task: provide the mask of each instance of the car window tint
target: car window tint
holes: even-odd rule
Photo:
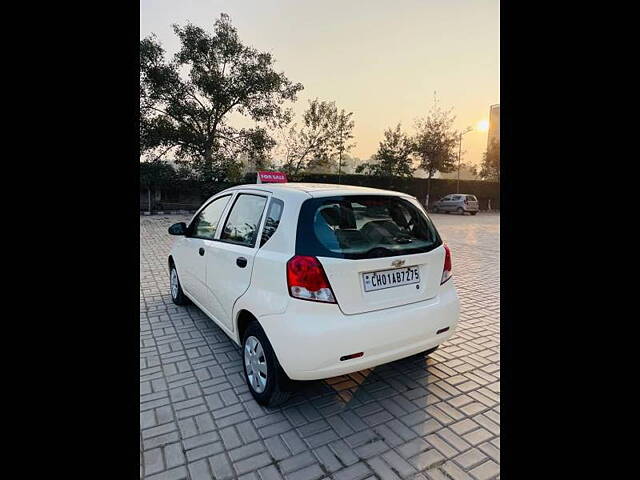
[[[260,247],[261,247],[268,241],[278,228],[279,222],[284,208],[284,204],[280,199],[272,198],[267,214],[261,237]]]
[[[476,197],[472,195],[468,195],[467,198],[467,200],[472,201],[477,201]]]
[[[461,197],[459,196],[453,196],[452,199],[453,201],[457,201],[461,199]]]
[[[425,252],[437,247],[440,240],[431,222],[419,207],[408,200],[397,196],[355,196],[325,197],[306,200],[303,204],[298,222],[296,245],[296,254],[302,255],[357,259],[372,258]]]
[[[215,200],[205,207],[198,215],[194,222],[194,226],[192,229],[192,236],[195,237],[207,239],[213,239],[215,235],[220,218],[230,198],[230,194]]]
[[[265,197],[249,194],[240,194],[237,198],[233,206],[222,231],[220,239],[229,242],[244,245],[250,247],[255,245],[261,218],[267,198]]]

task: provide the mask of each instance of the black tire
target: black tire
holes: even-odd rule
[[[171,264],[170,267],[170,292],[173,303],[177,305],[187,305],[191,303],[189,299],[184,295],[177,272],[175,265]],[[175,280],[177,283],[177,287],[178,288],[174,289],[172,284],[174,272],[175,272]]]
[[[283,403],[289,398],[290,393],[282,389],[288,384],[288,379],[278,361],[274,351],[264,331],[258,322],[254,320],[248,326],[244,334],[241,353],[244,373],[246,382],[250,392],[256,401],[263,406],[273,407]],[[266,378],[266,384],[263,391],[256,391],[250,380],[247,370],[248,365],[245,359],[245,350],[247,347],[247,341],[252,337],[258,340],[262,348],[267,371]]]
[[[460,215],[464,215],[464,213],[465,213],[463,208],[462,207],[458,207],[457,209],[457,213],[462,214]]]
[[[440,210],[436,207],[433,208],[433,213],[440,213]]]
[[[470,212],[472,216],[474,216],[479,212]]]

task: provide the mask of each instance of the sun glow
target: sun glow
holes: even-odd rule
[[[476,125],[476,130],[481,132],[485,132],[488,131],[489,125],[489,124],[488,120],[480,120]]]

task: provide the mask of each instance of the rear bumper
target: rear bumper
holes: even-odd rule
[[[478,212],[479,210],[479,206],[463,206],[464,210],[468,212]]]
[[[292,299],[285,313],[260,317],[259,320],[269,339],[284,370],[292,380],[310,380],[328,378],[372,367],[410,356],[438,345],[446,340],[454,333],[459,317],[459,302],[452,280],[444,284],[435,298],[413,304],[356,315],[344,315],[336,305]],[[359,352],[365,352],[362,357],[340,362],[341,357]],[[448,331],[438,334],[437,332],[448,327]]]

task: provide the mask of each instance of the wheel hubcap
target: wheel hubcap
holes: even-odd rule
[[[170,280],[171,293],[173,298],[177,298],[179,285],[178,280],[177,273],[174,267],[171,271]]]
[[[256,393],[261,393],[266,389],[267,375],[267,368],[266,359],[263,348],[259,340],[255,336],[251,336],[246,339],[244,350],[244,360],[246,373],[251,387]]]

